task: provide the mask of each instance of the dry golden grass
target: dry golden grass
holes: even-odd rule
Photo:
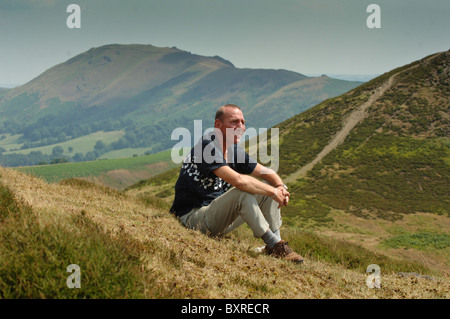
[[[245,227],[240,228],[225,239],[210,238],[196,231],[189,230],[181,226],[172,215],[163,210],[150,207],[134,196],[124,194],[98,186],[81,183],[49,184],[44,181],[10,169],[0,168],[0,181],[32,207],[40,223],[64,222],[79,214],[102,226],[104,232],[117,239],[126,238],[128,242],[140,248],[140,257],[142,271],[152,275],[152,285],[157,285],[164,295],[176,298],[293,298],[449,298],[450,282],[448,278],[401,277],[394,274],[381,273],[382,289],[370,289],[366,284],[367,274],[320,261],[306,260],[303,265],[297,265],[255,253],[251,250],[262,243],[253,237]],[[146,298],[154,298],[149,289]],[[286,230],[287,236],[292,235]]]

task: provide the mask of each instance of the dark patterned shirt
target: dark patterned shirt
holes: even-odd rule
[[[226,162],[220,149],[210,136],[204,136],[188,155],[183,162],[178,179],[175,186],[175,196],[173,204],[170,211],[177,216],[185,215],[193,209],[208,205],[216,198],[223,194],[233,186],[231,185],[214,174],[213,171],[223,166],[227,165],[239,173],[244,174],[251,174],[257,165],[256,161],[247,154],[239,145],[235,144],[228,149],[228,163]]]

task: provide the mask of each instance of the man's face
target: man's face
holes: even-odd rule
[[[218,118],[215,122],[215,128],[218,128],[221,132],[224,138],[227,145],[235,144],[240,142],[241,137],[245,130],[245,120],[242,112],[237,108],[231,107],[227,107],[224,109],[224,113],[220,121]],[[229,140],[232,139],[232,141]]]

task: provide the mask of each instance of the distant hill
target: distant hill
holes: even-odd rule
[[[108,45],[92,49],[51,68],[33,80],[21,86],[5,91],[0,91],[0,133],[7,141],[0,141],[4,156],[14,154],[18,149],[33,151],[36,159],[6,161],[2,163],[18,162],[21,166],[49,160],[43,157],[39,160],[39,152],[44,153],[39,147],[60,144],[101,131],[122,132],[122,137],[99,148],[90,150],[90,154],[75,148],[69,152],[69,144],[60,145],[64,148],[63,156],[75,160],[97,158],[114,150],[139,148],[151,153],[170,148],[174,144],[169,135],[176,126],[192,129],[194,119],[205,120],[205,128],[212,124],[215,110],[224,103],[235,103],[242,107],[253,128],[269,127],[305,110],[326,99],[346,92],[362,83],[332,79],[324,76],[312,78],[291,71],[263,69],[240,69],[221,57],[204,57],[174,48],[160,48],[149,45]]]

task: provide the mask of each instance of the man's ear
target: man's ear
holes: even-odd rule
[[[215,122],[214,127],[217,128],[218,128],[221,122],[220,119],[216,119]]]

